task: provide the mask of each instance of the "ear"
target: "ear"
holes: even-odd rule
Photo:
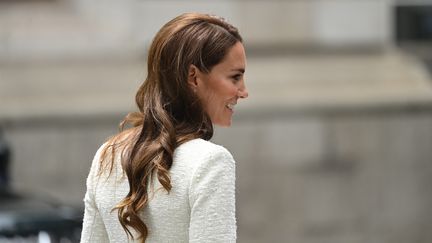
[[[191,64],[189,67],[188,74],[188,83],[190,87],[192,90],[196,90],[198,86],[198,82],[197,77],[198,79],[199,70],[195,65]]]

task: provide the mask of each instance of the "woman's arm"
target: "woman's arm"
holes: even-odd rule
[[[104,243],[109,242],[108,236],[103,222],[95,201],[95,191],[97,183],[98,177],[99,160],[101,149],[99,149],[94,158],[92,162],[91,168],[86,182],[87,190],[84,199],[85,208],[81,238],[81,243]]]
[[[189,233],[189,238],[190,242],[222,242],[227,243],[236,241],[235,195],[235,161],[229,152],[225,148],[217,146],[217,149],[208,160],[201,164],[195,171],[191,180],[190,193],[190,199],[191,215]]]

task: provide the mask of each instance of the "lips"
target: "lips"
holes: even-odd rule
[[[232,110],[234,110],[234,106],[237,104],[233,102],[234,103],[229,103],[225,106],[229,109]]]

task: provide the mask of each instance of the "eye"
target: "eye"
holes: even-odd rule
[[[236,82],[240,81],[242,77],[242,74],[235,74],[237,75],[233,75],[231,78]]]

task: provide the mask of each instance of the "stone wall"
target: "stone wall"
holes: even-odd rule
[[[274,117],[252,116],[243,116],[241,111],[231,129],[216,129],[214,142],[222,144],[232,152],[237,162],[237,207],[239,242],[305,242],[358,243],[363,242],[376,243],[431,242],[432,235],[428,229],[432,222],[432,215],[429,209],[432,199],[432,193],[429,187],[432,170],[430,160],[432,153],[432,112],[429,108],[414,110],[406,109],[375,112],[326,112],[302,114],[286,112]],[[85,189],[85,179],[94,152],[106,138],[116,132],[116,124],[120,116],[81,119],[51,120],[9,124],[6,128],[6,137],[13,147],[13,185],[16,190],[49,200],[54,199],[70,205],[80,205]]]
[[[60,1],[31,1],[15,4],[8,2],[0,3],[0,61],[13,62],[86,58],[92,59],[96,57],[120,59],[126,57],[139,57],[143,56],[156,31],[169,20],[183,12],[203,12],[220,15],[224,17],[239,28],[248,47],[255,48],[293,47],[328,46],[332,47],[359,46],[380,46],[392,44],[391,8],[393,4],[393,0],[322,0],[318,1],[306,0],[285,0],[258,1],[248,0],[226,1],[178,1],[172,0],[156,1],[152,0],[138,1],[126,0],[121,2],[112,0],[100,1],[64,0]]]
[[[430,110],[426,112],[412,112],[408,111],[368,113],[311,114],[307,116],[287,116],[283,118],[268,117],[264,119],[241,121],[235,124],[233,131],[222,131],[216,135],[215,140],[227,146],[234,154],[237,159],[238,177],[238,198],[239,242],[320,242],[339,243],[430,242],[432,236],[427,229],[432,222],[432,217],[429,208],[432,198],[432,193],[428,188],[432,171],[431,159],[432,133],[432,116]]]
[[[239,242],[358,243],[377,243],[432,242],[432,235],[429,229],[432,224],[430,179],[432,175],[432,89],[430,76],[418,60],[392,48],[391,8],[395,2],[408,1],[378,0],[358,1],[354,0],[234,1],[168,1],[101,1],[65,0],[61,1],[25,1],[17,5],[8,1],[0,3],[0,125],[13,148],[12,187],[19,192],[80,207],[85,189],[85,181],[94,152],[108,137],[116,132],[118,122],[129,111],[133,110],[133,94],[145,76],[143,56],[152,36],[165,21],[184,11],[203,11],[222,15],[241,28],[249,52],[246,80],[250,95],[247,102],[239,102],[232,129],[216,129],[214,141],[227,147],[237,160],[237,207]],[[347,53],[319,52],[321,46],[350,48]],[[366,51],[352,47],[374,45]]]

